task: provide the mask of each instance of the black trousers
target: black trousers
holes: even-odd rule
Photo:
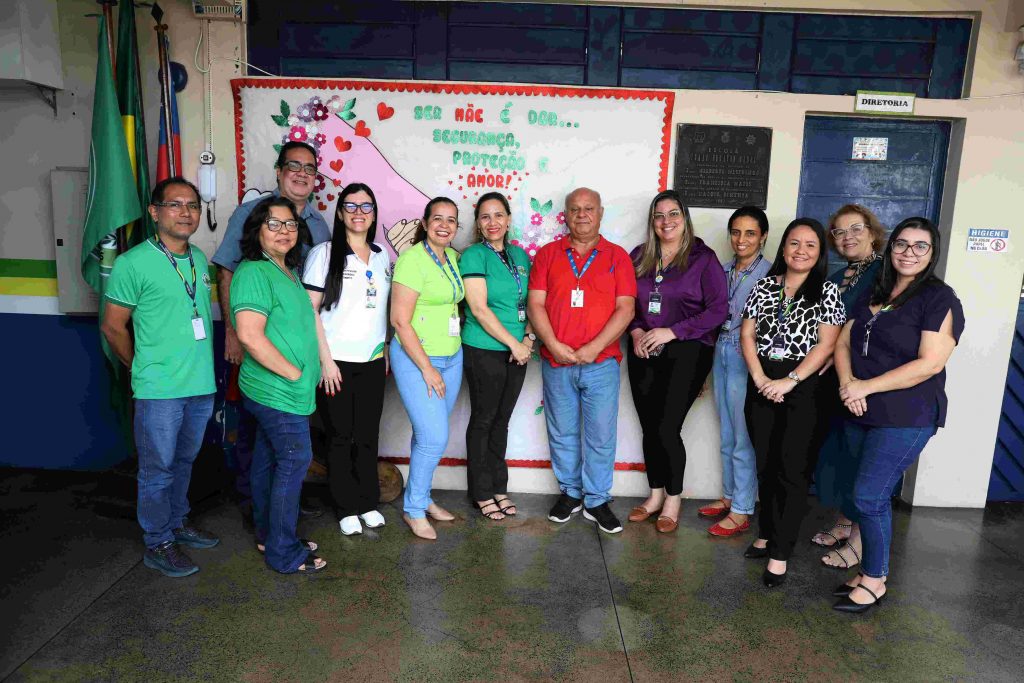
[[[317,407],[328,436],[328,477],[329,487],[339,518],[368,512],[377,509],[380,495],[377,465],[379,428],[383,405],[386,361],[381,358],[370,362],[359,363],[335,361],[342,375],[342,389],[333,396],[328,396],[321,387],[316,390]]]
[[[647,359],[636,357],[631,343],[627,340],[628,354],[627,365],[632,395],[643,433],[643,449],[648,481],[651,488],[665,488],[668,495],[677,495],[682,492],[687,453],[681,437],[682,426],[712,367],[715,349],[695,340],[676,340],[666,344],[660,356]]]
[[[783,403],[775,403],[759,395],[752,379],[748,380],[745,413],[748,430],[757,460],[760,507],[759,518],[759,536],[768,540],[769,558],[788,562],[796,543],[800,526],[808,509],[809,488],[818,457],[822,431],[821,422],[827,419],[829,410],[823,406],[818,374],[814,373],[785,395]],[[770,379],[784,379],[803,359],[775,361],[761,358],[761,368]]]
[[[509,422],[525,380],[526,366],[509,361],[510,352],[480,349],[463,344],[463,363],[464,379],[470,391],[471,413],[466,434],[468,492],[474,501],[490,500],[495,494],[507,494],[508,469],[505,460]]]

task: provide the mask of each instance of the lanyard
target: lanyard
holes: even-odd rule
[[[569,261],[573,272],[577,280],[577,289],[580,289],[580,280],[592,264],[598,253],[598,249],[595,247],[586,261],[581,272],[577,266],[575,260],[572,255],[572,249],[567,247],[566,251],[567,257]]]
[[[517,287],[518,293],[517,302],[522,300],[523,296],[523,289],[521,276],[507,248],[502,252],[498,252],[490,243],[485,241],[484,243],[501,261],[513,276]]]
[[[872,328],[874,324],[881,314],[893,310],[893,305],[888,305],[879,309],[865,324],[865,335],[862,347],[862,357],[867,357],[868,353],[870,336]]]
[[[777,315],[780,326],[784,326],[789,315],[793,307],[796,303],[796,298],[791,299],[788,305],[783,308],[785,297],[785,287],[783,282],[783,286],[780,292],[779,304],[778,306]]]
[[[457,303],[459,293],[464,291],[463,286],[458,274],[455,270],[451,263],[451,258],[447,259],[448,270],[450,270],[454,280],[449,276],[437,255],[431,250],[425,241],[423,241],[424,248],[430,255],[434,262],[442,271],[452,287],[453,293],[453,304]],[[455,289],[458,284],[458,290]]]
[[[190,244],[188,247],[188,257],[191,268],[192,282],[190,285],[178,267],[177,260],[166,246],[162,242],[158,236],[154,236],[154,240],[159,248],[169,260],[175,271],[179,276],[191,301],[195,315],[198,315],[196,300],[196,295],[197,275]]]
[[[741,272],[742,277],[729,288],[728,297],[728,301],[731,303],[738,290],[745,280],[756,268],[763,258],[763,254],[759,254],[757,258],[748,268]],[[734,279],[735,265],[730,270],[730,280]]]

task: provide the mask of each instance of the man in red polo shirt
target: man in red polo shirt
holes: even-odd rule
[[[529,277],[528,316],[543,345],[541,352],[544,402],[552,467],[562,494],[548,515],[552,521],[565,522],[580,509],[606,533],[621,532],[621,524],[608,506],[613,479],[621,362],[620,338],[633,317],[636,286],[633,264],[625,250],[599,235],[603,211],[599,193],[580,187],[567,195],[565,205],[569,235],[544,246],[537,254]]]

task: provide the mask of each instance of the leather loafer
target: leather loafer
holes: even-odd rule
[[[630,512],[628,516],[628,521],[633,522],[642,522],[646,520],[661,510],[649,511],[642,506],[635,506]]]
[[[759,548],[752,544],[743,552],[743,557],[750,559],[760,559],[768,556],[768,551],[767,547]]]
[[[769,588],[774,588],[783,585],[786,580],[786,574],[776,574],[771,572],[766,568],[762,575],[762,580],[765,586]]]
[[[661,533],[670,533],[675,531],[678,526],[678,521],[669,517],[660,515],[656,521],[656,530]]]

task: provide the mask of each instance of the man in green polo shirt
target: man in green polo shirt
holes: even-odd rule
[[[139,462],[137,514],[146,547],[143,563],[171,577],[189,576],[199,569],[180,547],[207,548],[216,545],[220,539],[189,524],[187,495],[192,467],[202,442],[206,426],[213,412],[214,388],[210,280],[206,256],[187,241],[200,225],[200,198],[194,185],[178,176],[156,184],[148,210],[156,223],[157,235],[117,258],[105,296],[102,333],[121,361],[131,369],[135,408],[134,430]],[[134,327],[134,342],[128,330],[129,321]]]

